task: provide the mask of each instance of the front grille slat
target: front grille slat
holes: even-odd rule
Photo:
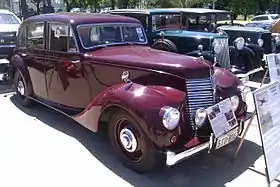
[[[199,108],[203,108],[205,109],[213,105],[214,101],[213,86],[211,77],[207,77],[207,78],[194,79],[190,79],[186,80],[186,90],[187,95],[186,100],[187,112],[189,113],[191,126],[192,125],[194,125],[194,120],[195,113]]]
[[[217,54],[216,55],[217,61],[221,66],[222,67],[225,69],[229,69],[230,67],[230,59],[229,50],[228,39],[226,38],[219,38],[221,39],[217,39],[222,45],[223,46],[221,52]]]

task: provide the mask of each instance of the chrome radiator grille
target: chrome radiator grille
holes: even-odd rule
[[[223,47],[222,48],[221,52],[218,54],[216,54],[216,57],[218,62],[221,66],[222,68],[229,69],[230,67],[230,61],[229,50],[228,39],[226,38],[217,38],[219,39],[214,39],[216,40],[220,43],[221,43]]]
[[[189,113],[191,125],[195,125],[193,119],[197,110],[197,109],[202,108],[206,109],[208,107],[212,106],[214,103],[214,98],[212,81],[210,77],[206,77],[208,78],[192,79],[186,80],[186,87],[187,91],[186,102],[187,112]]]

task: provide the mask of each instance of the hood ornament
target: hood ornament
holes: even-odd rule
[[[124,71],[121,76],[121,80],[126,83],[131,83],[131,82],[130,78],[129,80],[130,74],[128,71]]]

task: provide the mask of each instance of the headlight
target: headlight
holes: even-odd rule
[[[263,39],[258,39],[258,41],[257,42],[260,47],[262,47],[264,43]]]
[[[222,45],[221,42],[217,41],[219,40],[214,40],[213,44],[211,45],[213,45],[213,49],[216,54],[219,54],[220,53],[222,49]]]
[[[163,116],[162,121],[165,128],[169,130],[173,130],[174,129],[178,126],[180,118],[180,113],[176,108],[170,107],[164,107],[160,109],[162,110],[160,111],[163,111]]]
[[[195,118],[195,122],[196,126],[200,128],[201,127],[202,127],[207,117],[207,113],[205,109],[198,109],[196,112]]]
[[[230,98],[232,107],[232,109],[234,112],[238,109],[239,103],[239,97],[236,95],[235,95]]]
[[[276,36],[275,39],[275,45],[278,46],[280,45],[280,36]]]
[[[237,49],[239,50],[243,49],[245,42],[244,38],[243,37],[239,37],[235,39],[234,42]]]

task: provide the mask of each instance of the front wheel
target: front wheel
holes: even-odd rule
[[[163,166],[164,158],[163,154],[156,147],[153,143],[147,136],[144,132],[141,127],[137,122],[131,115],[124,111],[119,111],[115,113],[114,112],[111,118],[109,124],[109,136],[111,144],[115,151],[117,155],[120,159],[124,165],[138,172],[146,172],[154,169],[158,166]]]
[[[15,90],[16,94],[18,97],[20,101],[23,106],[27,106],[31,105],[32,101],[28,96],[29,96],[28,93],[28,89],[27,84],[22,74],[18,69],[15,73],[14,80]]]

